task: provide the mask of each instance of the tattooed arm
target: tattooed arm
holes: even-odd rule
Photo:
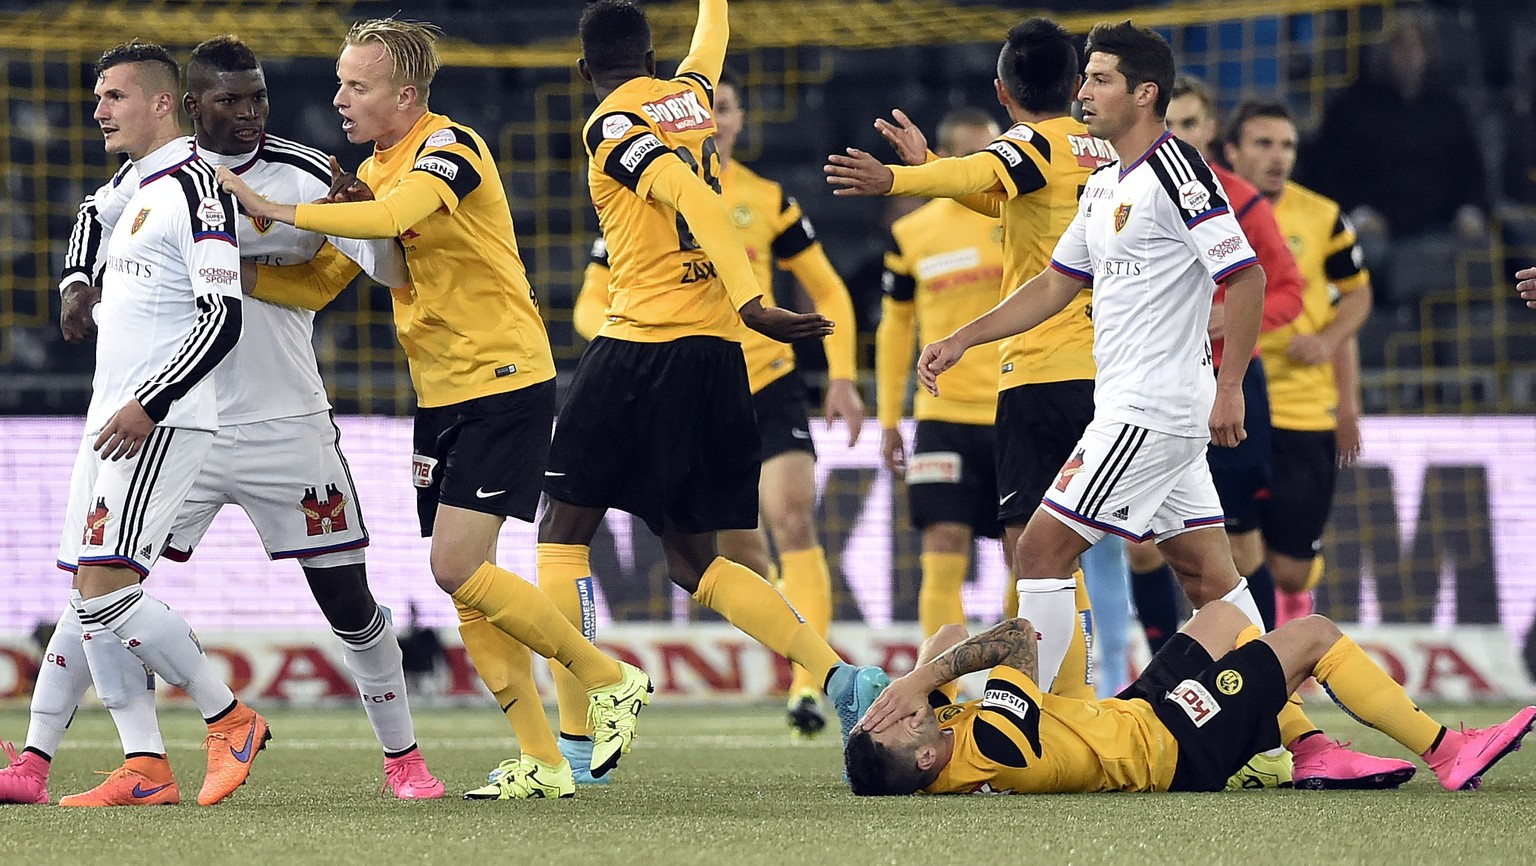
[[[962,640],[934,659],[921,663],[910,673],[894,681],[876,700],[859,723],[859,727],[874,732],[879,732],[916,713],[929,711],[927,696],[932,691],[970,673],[987,670],[1001,665],[1017,669],[1034,680],[1038,678],[1038,661],[1035,629],[1029,621],[1020,618],[1005,621],[982,633]]]

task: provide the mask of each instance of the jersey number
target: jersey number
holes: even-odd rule
[[[719,162],[715,138],[712,134],[702,141],[700,157],[696,157],[688,148],[680,146],[674,150],[678,156],[690,169],[699,174],[702,179],[717,195],[721,193],[721,184],[716,172]],[[682,214],[678,213],[676,217],[676,224],[679,240],[679,250],[684,251],[696,251],[700,247]]]

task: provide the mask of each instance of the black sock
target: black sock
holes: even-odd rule
[[[1180,591],[1173,570],[1165,563],[1153,571],[1132,573],[1131,585],[1133,599],[1151,651],[1154,655],[1177,633]]]
[[[1252,573],[1246,576],[1249,586],[1250,593],[1259,612],[1266,632],[1273,631],[1275,627],[1276,609],[1275,582],[1267,564],[1261,564]]]

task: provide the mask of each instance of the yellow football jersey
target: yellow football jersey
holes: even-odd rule
[[[845,286],[827,261],[810,222],[794,199],[786,195],[780,184],[759,175],[735,161],[727,163],[719,176],[722,197],[760,285],[766,292],[773,284],[773,263],[799,277],[819,312],[834,322],[834,332],[825,339],[829,378],[856,378],[856,324],[851,300]],[[589,339],[599,332],[611,300],[612,272],[606,240],[595,242],[576,307],[577,330]],[[792,347],[742,326],[739,337],[744,353],[753,394],[796,368]]]
[[[935,199],[892,224],[892,249],[885,254],[885,313],[877,338],[878,375],[877,402],[882,428],[896,427],[913,371],[915,348],[940,339],[995,306],[1003,273],[1003,231],[999,221],[978,213],[950,199]],[[974,348],[940,378],[937,398],[919,387],[913,404],[916,419],[971,424],[992,424],[995,418],[998,384],[998,348],[993,345]]]
[[[601,336],[643,342],[662,342],[695,335],[711,335],[739,342],[744,326],[714,266],[676,210],[649,195],[655,172],[647,170],[666,154],[676,155],[719,193],[720,162],[714,141],[713,86],[710,79],[696,72],[686,72],[673,79],[641,77],[627,81],[609,94],[589,119],[582,133],[589,158],[589,186],[607,248],[611,271],[610,296]]]
[[[1331,361],[1320,365],[1298,364],[1288,359],[1286,351],[1293,334],[1317,334],[1333,320],[1337,295],[1369,288],[1369,273],[1364,267],[1354,231],[1336,202],[1290,181],[1274,205],[1275,218],[1285,236],[1305,281],[1302,313],[1287,326],[1262,334],[1259,341],[1268,380],[1273,426],[1286,430],[1323,431],[1335,429],[1338,394]]]
[[[1000,295],[1004,297],[1045,269],[1055,245],[1076,214],[1078,197],[1089,173],[1114,158],[1111,147],[1088,134],[1085,126],[1067,115],[1037,123],[1018,123],[1003,133],[983,151],[953,160],[912,167],[893,167],[896,178],[891,194],[946,196],[984,191],[1001,213],[1005,262]],[[1089,314],[1091,291],[1085,288],[1061,311],[1028,332],[1002,342],[999,387],[1003,391],[1019,385],[1094,378],[1096,370],[1092,354],[1093,329]],[[933,170],[946,162],[987,165],[993,178],[981,189],[957,190],[945,186],[947,172]]]
[[[982,700],[941,707],[936,712],[940,727],[953,733],[953,756],[935,781],[922,793],[1087,793],[1109,791],[1167,791],[1172,784],[1178,753],[1176,740],[1144,701],[1107,700],[1094,702],[1068,699],[1042,693],[1026,675],[1012,668],[996,667],[989,674]]]
[[[377,148],[356,173],[382,201],[405,180],[432,185],[444,205],[400,234],[412,286],[394,291],[394,319],[399,340],[407,356],[420,407],[437,407],[518,389],[554,378],[555,370],[547,333],[521,260],[501,176],[484,141],[476,133],[442,115],[426,113],[403,139],[389,148]],[[351,205],[299,205],[297,222],[305,226],[307,217],[324,219],[331,207],[346,208]]]

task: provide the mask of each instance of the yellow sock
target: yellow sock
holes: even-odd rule
[[[841,660],[815,628],[802,620],[780,594],[760,576],[744,566],[718,556],[706,570],[694,595],[696,601],[718,612],[740,630],[773,651],[806,669],[819,689],[823,688],[828,674]]]
[[[785,599],[824,640],[828,637],[832,612],[831,576],[823,548],[818,545],[803,550],[782,552],[780,556],[780,588]],[[821,690],[822,682],[816,679],[803,667],[795,665],[790,694],[795,694],[805,689]]]
[[[1293,694],[1288,697],[1286,704],[1280,711],[1277,717],[1282,745],[1288,745],[1303,735],[1319,730],[1302,709],[1302,702],[1299,696]],[[1259,626],[1250,624],[1240,632],[1234,643],[1234,648],[1239,648],[1263,636],[1263,631]]]
[[[512,573],[486,561],[452,596],[462,606],[481,612],[489,622],[546,658],[559,661],[588,689],[615,684],[623,677],[618,663],[597,649],[571,624],[538,588]]]
[[[1361,722],[1382,731],[1420,756],[1428,751],[1444,727],[1416,706],[1403,689],[1347,636],[1342,637],[1325,653],[1314,669],[1314,675],[1341,707]]]
[[[581,630],[584,637],[590,641],[595,640],[595,609],[591,586],[590,550],[587,545],[537,544],[537,571],[539,588],[569,622]],[[591,728],[588,719],[588,701],[585,686],[558,661],[550,658],[549,663],[556,689],[561,732],[574,736],[590,736]]]
[[[1079,569],[1074,572],[1076,586],[1074,595],[1078,628],[1074,629],[1052,690],[1057,696],[1092,701],[1097,700],[1090,661],[1091,653],[1092,615],[1083,572]]]
[[[1017,575],[1014,569],[1010,567],[1005,581],[1001,621],[1004,621],[1015,618],[1019,615],[1019,594],[1017,588]]]
[[[962,588],[970,561],[969,554],[933,552],[920,554],[921,581],[918,599],[919,618],[924,637],[930,636],[945,624],[966,622],[961,595]]]
[[[460,622],[459,629],[465,648],[482,680],[493,694],[512,727],[523,753],[557,765],[562,759],[532,678],[532,655],[527,647],[489,622],[480,611],[455,603]]]

